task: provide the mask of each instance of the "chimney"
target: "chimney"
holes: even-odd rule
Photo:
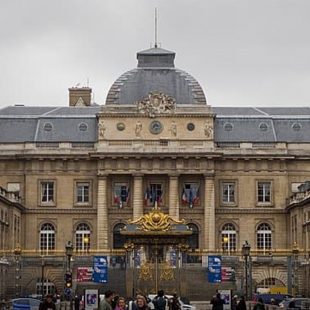
[[[69,91],[69,106],[79,106],[77,107],[86,106],[90,106],[91,104],[91,97],[92,89],[88,87],[73,87],[68,89]]]

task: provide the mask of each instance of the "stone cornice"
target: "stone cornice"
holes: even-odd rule
[[[222,207],[220,208],[216,208],[215,211],[216,214],[287,214],[287,212],[285,209],[281,209],[269,208],[258,207],[251,209],[240,208],[236,207],[232,208],[226,208]]]
[[[193,158],[193,157],[197,159],[204,158],[212,159],[221,157],[223,155],[218,152],[208,152],[204,149],[198,150],[193,151],[192,153],[188,152],[176,152],[174,151],[170,152],[166,150],[160,152],[154,153],[153,149],[147,150],[143,149],[143,151],[138,150],[133,150],[129,152],[125,149],[119,149],[119,152],[115,151],[116,150],[110,151],[104,151],[98,150],[98,152],[94,152],[89,154],[91,158],[99,158],[101,159],[114,157],[117,158],[127,157],[128,158],[139,158],[137,159],[145,158],[150,159],[150,158],[154,159],[158,158],[185,158],[185,159],[189,158]]]
[[[77,214],[75,215],[84,214],[97,214],[97,209],[92,208],[88,208],[86,207],[82,209],[80,208],[65,209],[61,209],[53,207],[49,208],[45,208],[41,207],[43,208],[31,209],[26,209],[25,212],[27,214]]]
[[[191,117],[200,118],[206,118],[206,117],[210,118],[214,118],[216,116],[212,113],[203,111],[192,111],[188,112],[184,112],[182,113],[178,112],[169,114],[159,114],[153,117],[148,116],[148,115],[136,112],[130,113],[125,113],[120,112],[119,114],[111,112],[107,112],[99,116],[99,118],[108,118],[106,117],[113,118],[146,118],[150,119],[159,118],[157,119],[164,118],[187,118]]]

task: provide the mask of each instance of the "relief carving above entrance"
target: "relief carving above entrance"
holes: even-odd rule
[[[146,114],[150,117],[154,117],[158,114],[161,114],[174,113],[174,112],[176,108],[176,102],[174,98],[161,92],[155,92],[155,91],[149,93],[148,97],[144,98],[141,102],[137,102],[137,108],[140,113]]]

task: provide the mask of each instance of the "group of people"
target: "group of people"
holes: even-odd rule
[[[158,310],[166,310],[168,306],[170,310],[181,310],[181,305],[176,294],[174,294],[172,298],[168,299],[165,295],[163,290],[159,290],[157,294],[152,301],[146,296],[142,294],[137,294],[134,300],[130,300],[127,304],[125,298],[117,295],[113,292],[109,290],[105,292],[104,297],[100,302],[99,306],[99,310],[153,310],[151,309]]]
[[[245,310],[247,309],[245,300],[244,296],[241,296],[239,299],[237,295],[234,295],[231,302],[231,310]],[[218,291],[215,296],[214,295],[210,302],[212,305],[212,310],[223,310],[224,308],[225,300],[222,298],[220,293]],[[254,309],[257,310],[263,310],[261,309]]]

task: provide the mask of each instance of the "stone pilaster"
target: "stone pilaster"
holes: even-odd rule
[[[204,201],[204,232],[205,248],[211,251],[215,249],[215,208],[214,185],[214,180],[212,176],[205,176],[205,180]]]
[[[139,217],[143,215],[143,195],[144,197],[143,188],[143,175],[134,175],[133,178],[134,178],[133,181],[134,186],[133,187],[133,219],[135,220],[139,218]]]
[[[108,249],[108,229],[109,231],[108,222],[108,218],[107,191],[107,176],[101,176],[98,178],[98,182],[97,213],[97,249],[99,250],[104,249]]]
[[[169,178],[169,215],[175,219],[179,220],[179,202],[178,183],[178,176],[176,175],[170,175]]]

